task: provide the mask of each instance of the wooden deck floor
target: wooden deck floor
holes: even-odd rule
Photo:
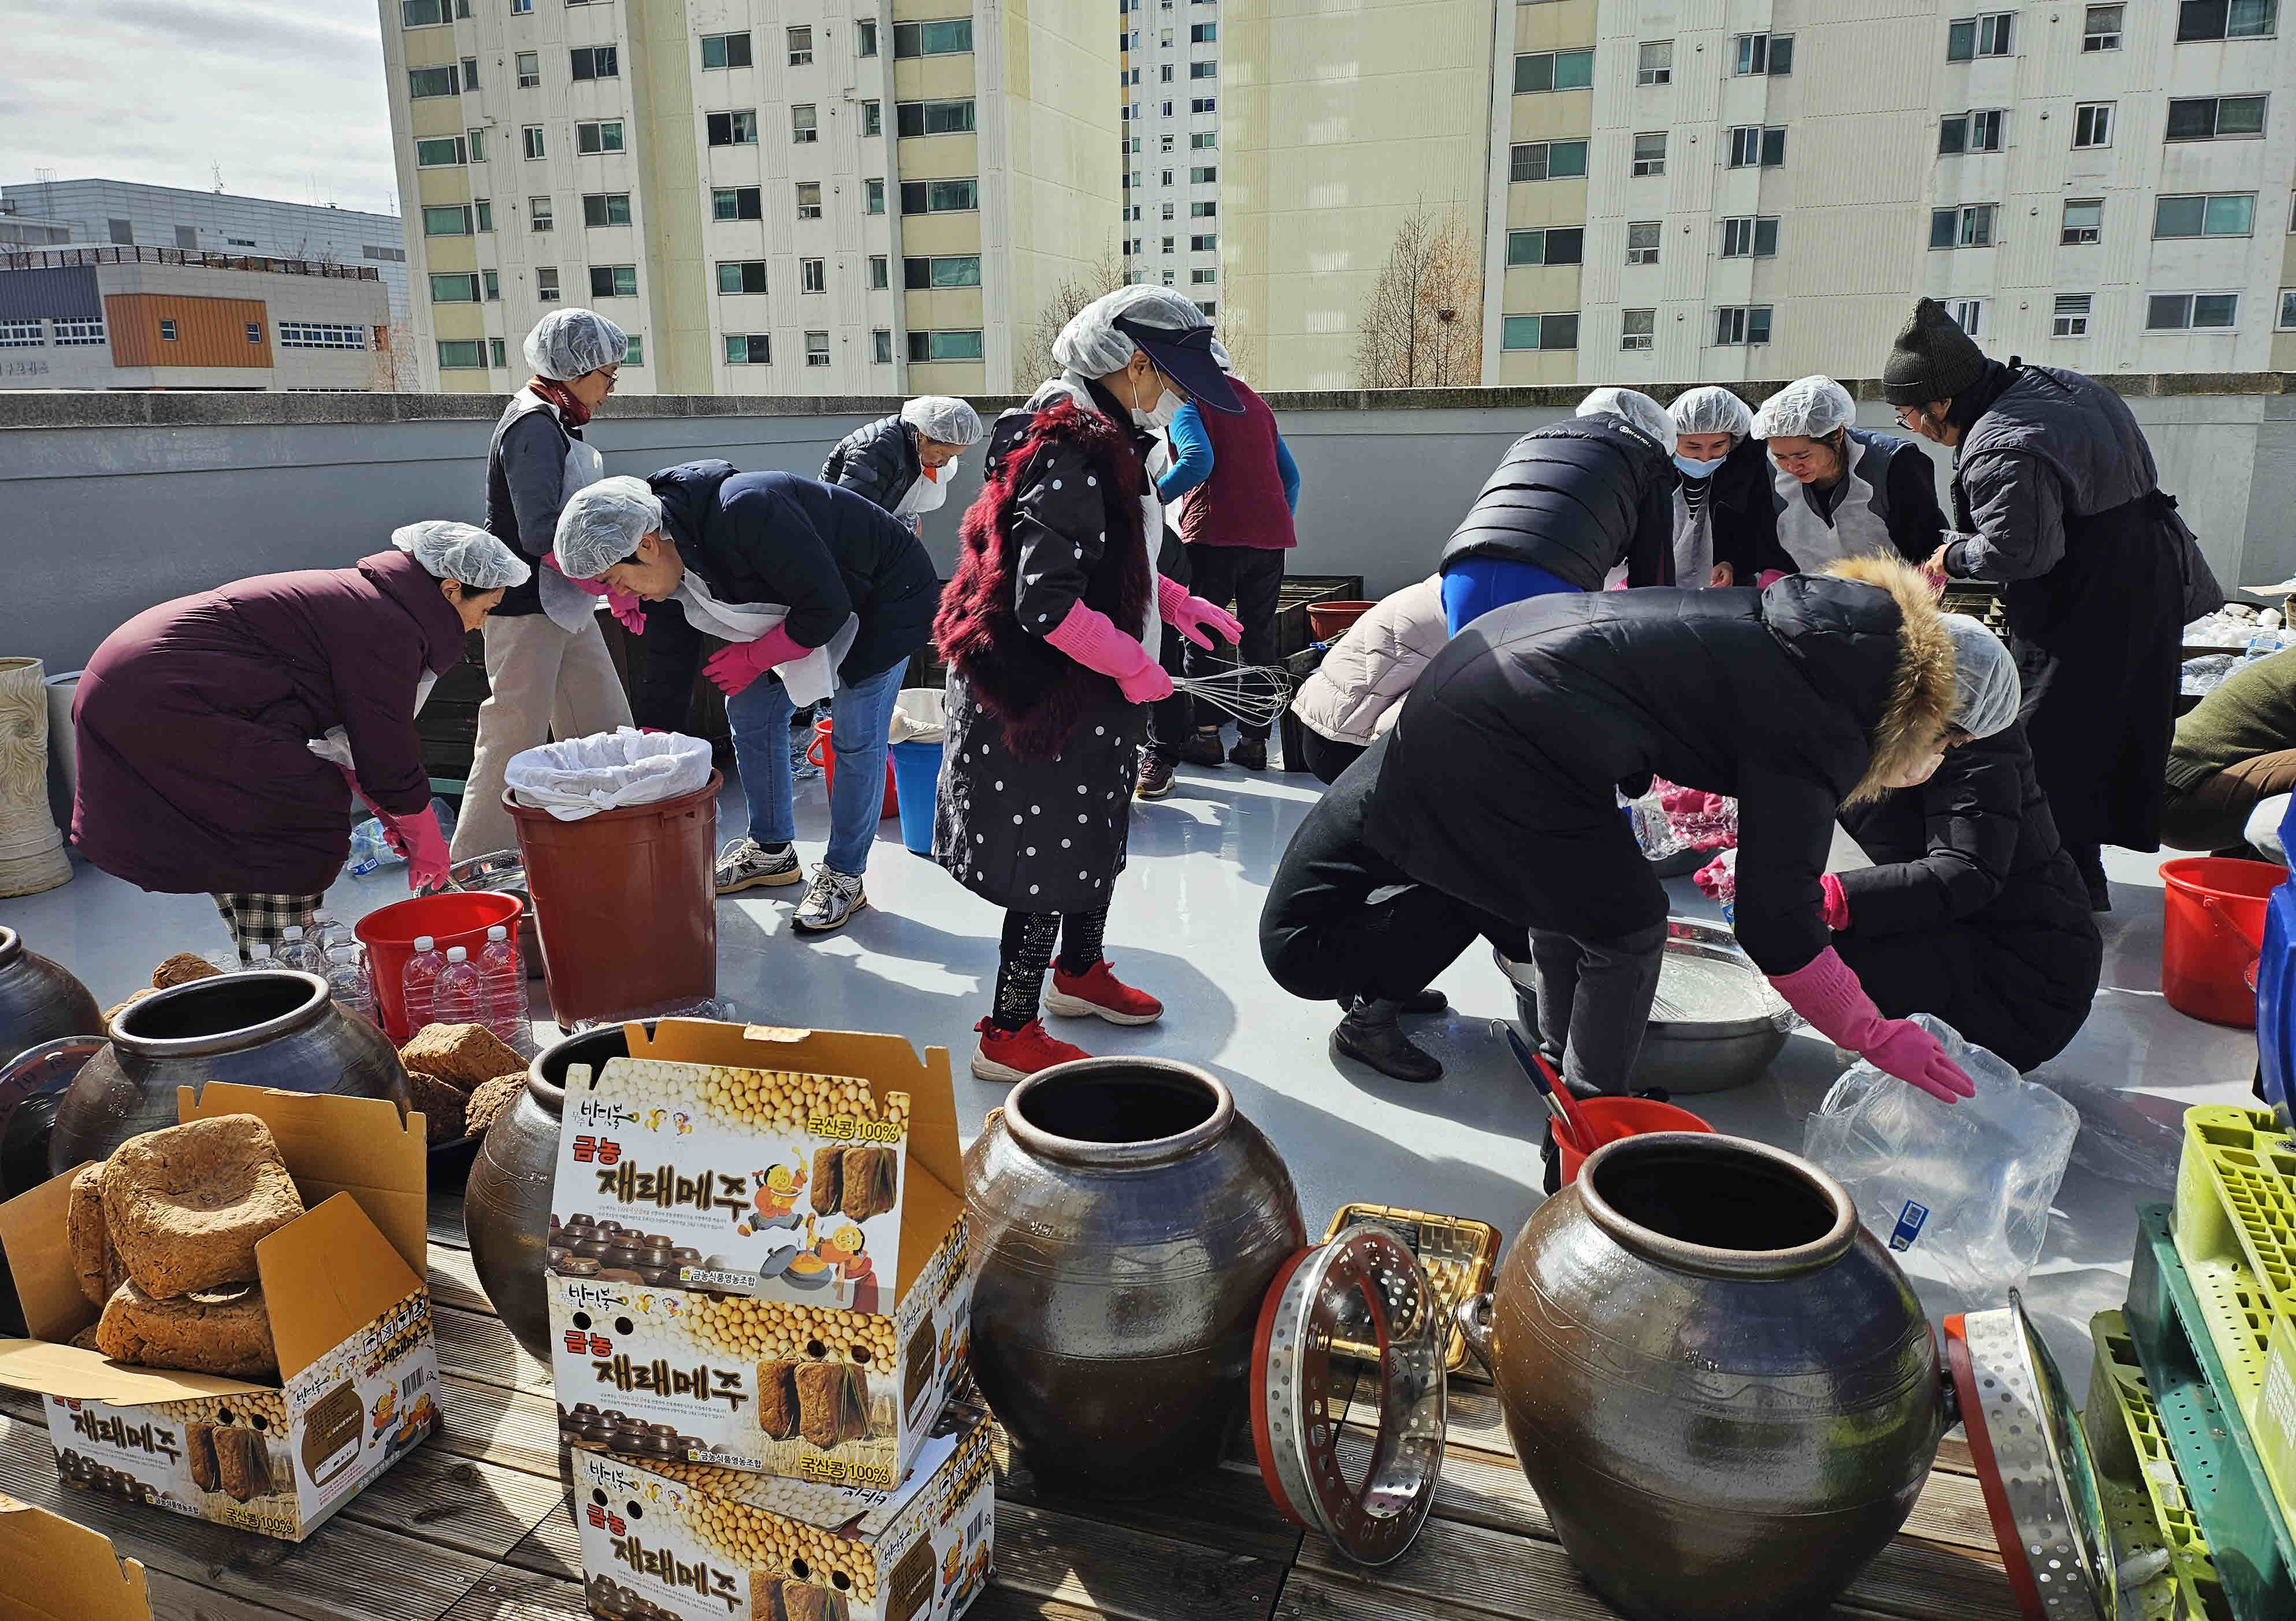
[[[561,1493],[548,1371],[515,1345],[480,1292],[463,1231],[459,1197],[433,1200],[430,1263],[443,1386],[443,1432],[405,1459],[299,1546],[141,1509],[61,1485],[36,1396],[0,1389],[0,1490],[100,1530],[148,1568],[155,1614],[163,1621],[573,1621],[585,1617],[577,1539]],[[1320,1536],[1303,1536],[1275,1510],[1250,1465],[1239,1460],[1182,1496],[1111,1510],[1045,1498],[1010,1461],[1000,1473],[996,1579],[967,1614],[980,1621],[1605,1621],[1612,1613],[1583,1587],[1514,1463],[1488,1386],[1454,1380],[1448,1450],[1434,1518],[1409,1556],[1374,1574],[1349,1565]],[[1949,1441],[1905,1532],[1833,1613],[1833,1621],[2017,1621],[1975,1482],[1958,1439]]]

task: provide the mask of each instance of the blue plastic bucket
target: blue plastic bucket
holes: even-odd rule
[[[945,745],[938,741],[909,741],[891,745],[890,755],[898,786],[898,803],[902,841],[910,852],[929,856],[932,853],[939,782]]]

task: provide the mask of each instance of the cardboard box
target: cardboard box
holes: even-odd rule
[[[604,1621],[950,1621],[985,1587],[992,1568],[996,1508],[989,1428],[985,1414],[953,1406],[919,1454],[918,1468],[898,1492],[859,1493],[720,1469],[636,1462],[602,1453],[578,1452],[574,1459],[574,1493],[589,1606]]]
[[[277,1385],[129,1366],[68,1343],[100,1314],[78,1288],[64,1235],[72,1171],[0,1206],[0,1235],[34,1338],[0,1341],[0,1383],[42,1394],[60,1470],[68,1483],[290,1541],[302,1540],[436,1425],[438,1378],[428,1291],[424,1122],[383,1100],[299,1094],[210,1082],[196,1098],[188,1087],[179,1092],[180,1120],[250,1113],[266,1121],[308,1207],[305,1214],[260,1241],[255,1251],[283,1378]]]
[[[570,1073],[554,1192],[548,1295],[562,1429],[568,1442],[666,1461],[697,1462],[888,1491],[903,1478],[964,1369],[973,1276],[947,1049],[917,1051],[899,1037],[671,1020],[629,1029],[632,1057]]]
[[[2265,1473],[2283,1516],[2296,1522],[2296,1320],[2283,1312],[2274,1318],[2269,1333],[2267,1358],[2252,1413],[2251,1432]]]
[[[37,1571],[38,1579],[0,1579],[0,1621],[152,1621],[144,1566],[134,1559],[121,1560],[108,1538],[43,1509],[0,1494],[0,1578]]]

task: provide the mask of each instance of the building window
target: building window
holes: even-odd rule
[[[45,323],[40,320],[0,322],[0,348],[45,346]]]
[[[2238,295],[2233,292],[2148,296],[2146,326],[2148,330],[2229,330],[2236,325]]]
[[[559,272],[555,267],[537,267],[536,270],[536,296],[539,302],[556,302],[561,297]]]
[[[619,78],[618,47],[611,45],[572,48],[571,53],[571,77],[576,82]]]
[[[2170,142],[2192,141],[2261,136],[2264,132],[2267,97],[2259,96],[2173,98],[2169,101],[2165,139]]]
[[[636,266],[597,266],[589,268],[590,296],[594,299],[636,297]]]
[[[481,271],[485,300],[496,301],[500,298],[498,271],[492,269]]]
[[[972,97],[957,99],[897,103],[897,131],[903,137],[973,131],[975,125],[975,103]]]
[[[1932,249],[1945,249],[1992,246],[1997,205],[1988,203],[1933,210],[1929,246]]]
[[[871,100],[861,103],[862,117],[862,132],[865,137],[874,137],[882,136],[882,102]]]
[[[2069,199],[2064,202],[2061,235],[2061,245],[2085,245],[2101,242],[2103,199]]]
[[[1582,262],[1584,232],[1582,227],[1554,228],[1510,231],[1507,235],[1506,263],[1509,267],[1573,265]]]
[[[756,112],[754,109],[709,113],[706,115],[707,144],[712,147],[754,144],[758,141]]]
[[[890,285],[889,267],[890,264],[889,255],[873,255],[868,257],[868,287],[872,290],[887,290]]]
[[[514,68],[516,86],[522,89],[537,88],[540,84],[538,52],[521,52],[514,54]]]
[[[905,287],[910,290],[980,287],[980,260],[978,254],[905,258]]]
[[[1193,132],[1190,136],[1190,150],[1212,150],[1218,147],[1217,131]]]
[[[279,346],[284,348],[365,350],[368,346],[367,329],[362,325],[281,321],[276,324],[276,336]]]
[[[821,258],[801,258],[799,261],[800,275],[800,292],[808,294],[824,293],[826,290],[825,259]]]
[[[2180,5],[2177,37],[2179,42],[2269,37],[2276,32],[2277,0],[2184,0]]]
[[[1740,217],[1724,219],[1720,257],[1726,259],[1775,256],[1776,251],[1779,221],[1776,217]]]
[[[2072,145],[2074,149],[2102,148],[2111,146],[2114,109],[2114,103],[2077,104]]]
[[[873,364],[890,365],[893,359],[892,333],[889,328],[873,329]]]
[[[1214,23],[1191,24],[1189,36],[1191,44],[1215,43],[1218,37],[1218,25]]]
[[[107,341],[107,332],[103,320],[100,317],[58,319],[53,323],[53,342],[59,346],[87,346],[102,344]]]
[[[763,366],[770,364],[770,335],[762,333],[744,334],[728,334],[723,338],[725,362],[731,366]]]
[[[1218,178],[1218,166],[1197,166],[1190,169],[1190,184],[1209,184],[1216,182]]]
[[[1169,254],[1176,251],[1176,237],[1168,235],[1160,238],[1160,252]]]
[[[416,140],[415,144],[417,168],[463,166],[467,161],[467,144],[464,136],[446,136]]]
[[[1575,311],[1544,315],[1504,316],[1501,347],[1506,350],[1568,350],[1577,349],[1579,316]]]
[[[1587,141],[1573,140],[1513,144],[1511,149],[1510,182],[1532,182],[1569,177],[1583,177],[1587,172]]]
[[[2013,12],[2000,12],[1956,20],[1949,22],[1948,59],[1949,62],[1968,62],[1979,57],[2003,56],[2012,54]]]
[[[504,339],[496,338],[488,340],[490,368],[497,370],[506,369],[506,348]],[[631,363],[626,355],[624,365]]]
[[[979,330],[954,331],[911,332],[908,335],[908,358],[913,362],[947,361],[978,361],[983,358],[982,335]]]
[[[932,55],[969,53],[974,49],[972,17],[968,16],[940,21],[895,23],[893,32],[895,59],[908,59]]]
[[[1190,281],[1192,285],[1211,285],[1217,283],[1217,268],[1209,267],[1193,268],[1190,273]]]
[[[1764,33],[1736,35],[1735,41],[1734,73],[1740,76],[1788,76],[1792,70],[1793,36]]]
[[[529,229],[536,233],[545,233],[554,229],[554,222],[553,199],[547,196],[529,197]]]
[[[1655,314],[1654,309],[1622,309],[1620,350],[1633,351],[1648,351],[1653,347]]]
[[[1953,320],[1967,336],[1972,339],[1980,338],[1985,306],[1981,300],[1964,299],[1948,300],[1946,307]]]
[[[1672,40],[1639,43],[1637,53],[1636,82],[1638,86],[1660,86],[1670,83],[1673,50]]]
[[[472,234],[470,210],[463,206],[425,206],[422,210],[423,232],[426,236],[468,235]]]
[[[830,336],[826,331],[808,331],[804,334],[806,349],[806,364],[809,366],[827,366],[831,364]]]
[[[472,206],[475,215],[477,230],[481,233],[490,233],[495,229],[491,201],[487,199],[474,200]]]
[[[1647,132],[1636,135],[1633,139],[1632,174],[1636,177],[1662,176],[1666,169],[1668,136],[1666,132]]]
[[[862,19],[856,21],[856,56],[862,58],[872,58],[877,56],[879,52],[877,21],[873,19]]]
[[[1193,235],[1190,238],[1190,247],[1192,251],[1212,251],[1218,249],[1218,237],[1216,234]]]
[[[453,66],[408,69],[409,99],[422,99],[455,95],[460,93],[459,70]]]
[[[521,129],[523,156],[528,160],[542,160],[546,156],[545,129],[544,126],[525,126]]]
[[[2120,4],[2089,5],[2086,9],[2082,49],[2084,53],[2118,50],[2121,48],[2121,37],[2125,7]]]
[[[437,341],[438,364],[441,370],[465,369],[485,369],[488,365],[484,341],[477,340],[456,341],[440,340]]]
[[[2156,199],[2154,235],[2155,239],[2248,235],[2252,235],[2255,193],[2173,194]]]
[[[1656,221],[1628,222],[1627,229],[1627,247],[1626,262],[1630,265],[1649,265],[1660,263],[1661,222]]]
[[[2282,331],[2296,330],[2296,289],[2281,289],[2276,329]]]
[[[903,215],[976,210],[978,207],[978,180],[965,179],[901,182],[900,190]]]
[[[430,275],[430,297],[434,303],[477,302],[480,298],[479,278],[476,275],[464,273],[445,274]]]
[[[810,26],[791,26],[785,29],[788,66],[795,67],[811,66],[814,61],[813,31]]]
[[[453,0],[401,0],[402,23],[406,29],[450,23],[453,20]],[[463,16],[469,17],[467,0],[464,0]]]
[[[2005,113],[2001,110],[1986,110],[1950,115],[1940,120],[1939,152],[1940,155],[1998,152],[2002,149]]]
[[[717,290],[721,295],[763,294],[768,291],[767,262],[762,260],[719,261],[717,265]]]
[[[591,193],[583,195],[584,223],[587,227],[625,226],[631,224],[628,193]]]
[[[2062,294],[2055,296],[2054,302],[2052,336],[2058,337],[2084,337],[2088,335],[2093,294]],[[2093,9],[2108,9],[2118,11],[2119,7]]]
[[[791,116],[793,144],[816,144],[819,136],[816,104],[804,103],[791,106]]]
[[[761,187],[712,188],[712,218],[718,221],[761,218]]]
[[[472,128],[466,133],[467,150],[470,161],[474,164],[486,162],[485,140],[486,130],[480,128]]]
[[[1785,130],[1784,127],[1736,127],[1730,130],[1729,167],[1779,167],[1785,162]]]
[[[533,8],[533,0],[511,0],[510,7],[512,14],[521,16],[531,14]]]
[[[750,67],[753,63],[751,36],[748,31],[718,35],[704,35],[701,41],[701,64],[704,70]]]
[[[1208,114],[1216,111],[1216,97],[1198,97],[1191,100],[1191,114]],[[1165,116],[1170,116],[1170,104],[1166,103],[1164,111]]]
[[[619,120],[577,122],[577,152],[586,155],[625,151],[623,122]]]
[[[818,219],[823,217],[822,186],[820,182],[797,182],[795,186],[797,215],[800,220]]]
[[[1189,63],[1191,80],[1201,80],[1217,78],[1218,74],[1218,65],[1216,61],[1201,61]]]
[[[1513,91],[1515,95],[1591,87],[1594,53],[1592,50],[1572,50],[1569,51],[1519,54],[1514,57]]]
[[[1200,201],[1190,202],[1190,218],[1216,218],[1218,211],[1218,203],[1212,201]]]
[[[263,341],[261,323],[257,322],[244,323],[244,329],[247,341],[251,344],[261,344]]]
[[[1746,346],[1765,344],[1770,341],[1772,308],[1767,305],[1718,308],[1714,341],[1717,346]]]
[[[871,215],[883,215],[886,211],[886,192],[884,180],[880,177],[865,179],[865,213]]]
[[[460,58],[460,69],[462,87],[464,92],[476,92],[480,87],[479,62],[475,57]]]

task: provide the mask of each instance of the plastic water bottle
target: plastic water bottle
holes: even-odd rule
[[[517,947],[509,939],[506,926],[492,926],[488,929],[487,942],[477,960],[484,1007],[483,1021],[496,1037],[514,1048],[531,1039],[526,1008],[524,967]]]
[[[478,966],[469,960],[466,948],[457,946],[447,949],[445,964],[435,983],[431,1016],[432,1023],[446,1024],[480,1023],[485,1007]]]
[[[436,1019],[434,1013],[435,988],[446,965],[432,936],[423,935],[414,941],[414,954],[409,959],[402,975],[403,1005],[409,1038]]]
[[[331,958],[334,950],[342,946],[355,943],[355,938],[328,909],[316,909],[312,914],[312,938],[322,956]]]
[[[245,971],[261,971],[275,967],[273,947],[266,942],[258,942],[250,949]]]
[[[378,819],[370,818],[357,826],[353,831],[347,869],[351,876],[362,877],[371,875],[384,866],[403,860],[390,850]]]
[[[355,946],[338,946],[327,953],[327,974],[332,999],[349,1011],[371,1024],[376,1022],[371,983],[363,958]]]
[[[2277,629],[2267,629],[2251,638],[2246,646],[2242,662],[2243,667],[2254,663],[2280,652],[2280,637]]]
[[[300,926],[290,926],[283,932],[283,943],[277,954],[279,966],[289,969],[316,974],[324,977],[327,969],[324,953],[306,939],[306,931]]]

